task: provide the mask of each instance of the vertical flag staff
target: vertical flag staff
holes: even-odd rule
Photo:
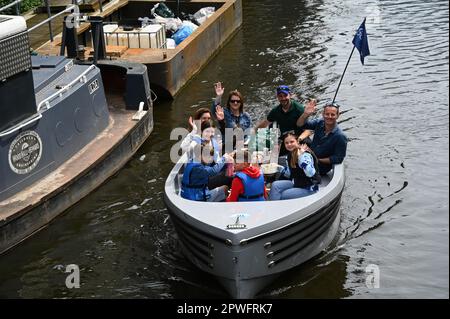
[[[364,64],[364,60],[365,56],[371,55],[369,50],[367,34],[365,26],[366,19],[365,17],[362,23],[358,29],[353,39],[352,44],[353,42],[353,47],[342,75],[339,82],[338,86],[333,99],[333,103],[334,103],[337,95],[344,76],[351,58],[354,51],[355,47],[357,48],[360,54],[360,59],[363,66]]]

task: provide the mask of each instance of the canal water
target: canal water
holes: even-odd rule
[[[449,5],[447,1],[395,0],[382,1],[368,0],[349,1],[243,0],[243,27],[173,101],[158,104],[155,108],[155,129],[151,136],[128,164],[105,184],[43,230],[6,255],[0,256],[0,298],[227,298],[226,294],[214,279],[193,267],[183,256],[163,201],[163,185],[172,165],[169,158],[170,149],[175,142],[168,138],[174,127],[187,127],[187,118],[199,107],[209,107],[213,93],[213,82],[221,80],[227,90],[238,88],[246,96],[246,107],[255,122],[262,119],[276,102],[274,90],[279,83],[291,85],[299,99],[312,96],[322,103],[332,97],[351,50],[353,35],[365,16],[371,54],[362,67],[357,52],[353,56],[337,99],[342,106],[340,124],[349,139],[346,167],[347,178],[341,206],[341,221],[339,233],[333,246],[315,259],[286,273],[260,294],[259,298],[449,298],[449,98],[448,94],[449,74],[448,36],[449,30]],[[81,285],[80,289],[66,289],[64,270],[69,263],[80,266]],[[379,285],[368,285],[366,280],[379,273]]]

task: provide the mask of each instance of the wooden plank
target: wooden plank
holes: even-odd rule
[[[107,45],[106,48],[106,54],[107,56],[116,57],[120,57],[126,52],[127,48],[126,46],[121,46]],[[93,52],[94,52],[93,48],[89,47],[86,47],[85,50],[85,56],[93,56]]]

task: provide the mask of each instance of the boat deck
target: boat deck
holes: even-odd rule
[[[89,65],[82,65],[74,64],[73,61],[60,56],[40,56],[38,57],[32,56],[33,76],[34,84],[36,95],[36,101],[38,105],[43,101],[55,94],[59,92],[64,88],[69,89],[70,84],[75,85],[77,81],[81,79],[81,75],[85,75],[94,68]]]
[[[175,50],[148,48],[129,48],[125,46],[110,45],[106,45],[106,57],[111,59],[116,58],[121,58],[136,62],[145,64],[161,62],[165,60],[169,60],[175,56],[176,52]],[[55,42],[50,42],[44,46],[40,47],[37,51],[39,54],[53,56],[59,55],[61,43],[61,36],[59,35],[55,37]],[[89,47],[85,47],[84,59],[88,59],[93,57],[93,48]]]
[[[185,223],[196,225],[200,223],[209,231],[214,232],[219,238],[229,238],[232,232],[235,241],[254,236],[289,224],[313,214],[333,200],[339,197],[344,185],[343,165],[336,165],[335,170],[324,176],[318,192],[301,198],[279,201],[245,202],[216,202],[212,203],[191,201],[184,199],[179,195],[179,186],[182,180],[183,164],[182,158],[175,166],[166,181],[165,190],[165,201],[169,210],[182,217]],[[246,224],[246,229],[227,229],[227,225],[235,223],[237,216],[240,216],[240,222]]]

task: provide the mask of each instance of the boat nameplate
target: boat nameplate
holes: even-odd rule
[[[65,72],[69,71],[74,65],[73,60],[71,60],[65,65],[64,69],[65,67]]]
[[[245,229],[247,227],[246,224],[229,224],[228,226],[227,224],[227,229]]]
[[[42,154],[42,142],[40,137],[37,132],[33,131],[25,131],[18,135],[13,141],[10,146],[8,155],[9,165],[12,171],[18,174],[26,174],[32,171],[38,164],[41,158]]]
[[[89,92],[91,95],[96,91],[98,90],[100,86],[99,85],[98,79],[95,79],[95,80],[91,82],[88,86],[89,90]]]

